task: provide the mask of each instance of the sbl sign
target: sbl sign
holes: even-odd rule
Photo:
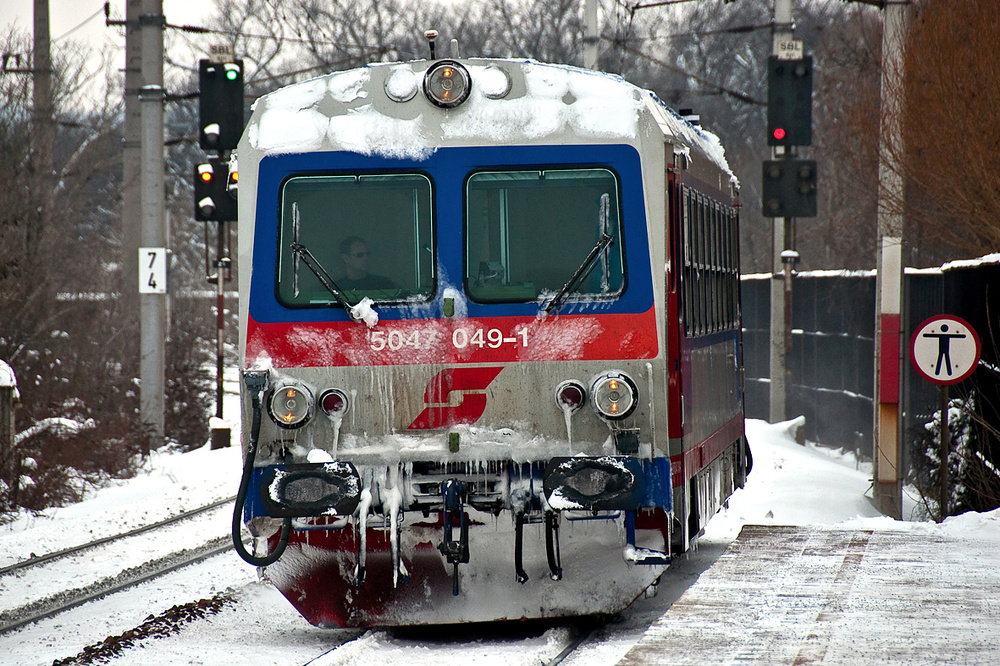
[[[974,329],[961,318],[950,315],[937,315],[922,322],[913,333],[910,343],[911,361],[919,374],[929,381],[939,385],[948,385],[958,383],[969,377],[977,366],[981,353],[981,342]]]

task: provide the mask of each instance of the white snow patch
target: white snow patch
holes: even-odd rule
[[[562,663],[567,666],[615,663],[640,639],[649,623],[665,611],[664,591],[673,586],[683,589],[696,575],[684,568],[704,552],[723,549],[746,523],[837,526],[847,529],[897,530],[958,541],[951,557],[970,561],[1000,550],[1000,511],[951,517],[941,524],[894,521],[879,515],[870,499],[871,469],[841,451],[794,443],[795,421],[776,424],[748,420],[747,434],[754,456],[754,468],[744,489],[736,491],[727,508],[711,521],[698,549],[677,561],[662,578],[660,599],[639,599],[620,619],[601,630],[600,639],[587,642]],[[0,637],[0,650],[5,664],[38,664],[77,654],[82,647],[140,624],[146,616],[206,595],[206,580],[219,589],[238,586],[242,603],[165,639],[143,641],[113,662],[125,664],[180,663],[236,663],[303,664],[326,652],[338,633],[309,627],[274,589],[251,582],[256,572],[231,554],[178,573],[176,582],[164,581],[77,610]],[[240,446],[212,450],[207,446],[187,454],[154,454],[142,475],[97,492],[83,503],[26,516],[0,528],[0,566],[127,529],[234,493],[241,469]],[[419,666],[458,663],[486,666],[518,666],[551,660],[568,637],[565,629],[553,629],[538,637],[464,640],[462,631],[447,640],[402,639],[376,630],[312,662],[318,666],[400,664]],[[222,510],[218,521],[183,523],[176,542],[192,544],[226,532],[229,515]],[[71,587],[79,583],[74,577],[110,575],[117,572],[99,557],[89,557],[54,583]],[[17,576],[0,577],[0,599],[25,599],[34,594]],[[239,408],[227,404],[228,423],[238,426]],[[909,516],[916,503],[904,495],[904,515]],[[364,501],[370,501],[370,481],[366,479]],[[863,616],[856,618],[859,633],[865,631]]]
[[[16,376],[12,367],[4,361],[0,359],[0,387],[9,388],[16,388],[17,385]]]
[[[379,319],[377,312],[373,309],[374,301],[368,297],[364,297],[360,302],[351,308],[350,313],[351,317],[357,321],[364,321],[368,328],[372,328],[378,323]]]

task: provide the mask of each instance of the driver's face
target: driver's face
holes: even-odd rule
[[[341,257],[347,269],[349,275],[353,278],[358,278],[367,276],[370,253],[366,244],[360,242],[356,242],[351,245],[350,250],[347,254],[341,254]]]

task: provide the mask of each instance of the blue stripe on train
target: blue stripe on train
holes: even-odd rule
[[[421,306],[378,306],[381,320],[436,318],[442,313],[444,289],[451,286],[461,292],[463,208],[464,182],[471,171],[486,168],[583,166],[607,166],[619,174],[621,185],[623,230],[626,260],[626,290],[620,298],[612,302],[569,304],[562,312],[571,314],[608,313],[625,314],[647,312],[652,305],[653,295],[641,168],[638,152],[630,145],[558,145],[552,146],[452,147],[439,149],[425,160],[391,159],[344,152],[323,152],[265,156],[259,164],[253,263],[258,269],[251,274],[250,317],[259,322],[307,322],[348,321],[346,313],[338,308],[284,308],[275,298],[275,272],[265,267],[275,266],[280,186],[291,175],[336,171],[416,171],[426,173],[433,180],[438,254],[438,287],[435,302]],[[539,309],[538,303],[511,303],[479,304],[468,302],[468,317],[535,316]]]

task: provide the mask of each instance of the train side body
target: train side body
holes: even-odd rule
[[[465,60],[384,64],[327,75],[258,99],[240,147],[240,341],[246,470],[240,505],[259,552],[283,549],[267,575],[309,622],[326,627],[465,622],[618,612],[653,583],[745,477],[739,326],[734,182],[715,139],[690,126],[645,92],[613,76],[527,61]],[[468,96],[453,104],[454,81]]]

